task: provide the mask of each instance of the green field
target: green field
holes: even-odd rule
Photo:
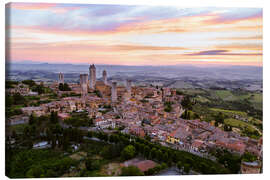
[[[249,100],[253,105],[253,107],[257,109],[262,110],[263,95],[261,93],[259,94],[253,94],[253,96],[251,96]]]
[[[204,90],[200,89],[178,89],[181,91],[185,94],[189,95],[193,95],[191,96],[196,95],[206,95],[206,92]]]
[[[247,100],[252,104],[255,109],[263,110],[262,109],[262,103],[263,99],[262,97],[262,93],[250,93],[238,95],[234,94],[227,90],[217,90],[219,91],[215,91],[216,96],[225,101],[232,101]]]
[[[224,123],[233,127],[240,128],[242,129],[247,128],[247,130],[251,131],[255,131],[256,130],[251,124],[244,122],[243,121],[231,118],[227,118],[229,119],[225,119],[224,122]]]
[[[195,100],[203,103],[208,102],[210,102],[210,100],[202,96],[198,95],[199,96],[196,96]]]
[[[170,86],[170,87],[181,88],[186,89],[190,89],[194,87],[190,84],[182,81],[176,81],[175,83]]]
[[[222,113],[225,117],[224,124],[240,129],[242,135],[258,139],[262,134],[262,117],[261,113],[262,109],[262,93],[246,91],[244,90],[232,90],[234,91],[226,90],[215,90],[211,89],[207,90],[197,89],[192,89],[190,90],[182,90],[183,93],[190,95],[194,99],[196,103],[193,107],[192,111],[199,115],[203,121],[209,122],[215,120],[218,113]]]
[[[216,90],[215,92],[214,90],[214,95],[219,98],[225,101],[234,101],[238,99],[238,98],[233,95],[230,91],[226,90]]]
[[[210,108],[210,110],[218,112],[221,112],[228,115],[238,115],[243,117],[247,117],[247,113],[245,112],[232,110],[228,110],[215,108]]]

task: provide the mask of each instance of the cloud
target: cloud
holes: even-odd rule
[[[229,51],[227,50],[210,50],[206,51],[201,51],[197,53],[186,54],[186,55],[193,56],[205,56],[203,55],[211,56],[215,56],[220,55],[225,56],[223,55],[234,56],[258,56],[263,54],[261,53],[229,53]]]
[[[255,43],[241,43],[240,44],[241,40],[237,43],[235,43],[223,45],[219,45],[215,46],[215,48],[222,49],[238,50],[240,49],[243,50],[253,50],[262,51],[263,47],[261,42]]]
[[[55,7],[56,5],[57,4],[47,3],[10,3],[9,6],[14,9],[21,10],[46,10],[52,7]]]
[[[262,18],[262,9],[260,8],[232,8],[232,11],[228,11],[224,13],[216,14],[218,15],[214,18],[210,20],[207,20],[207,23],[216,24],[225,24],[229,23],[230,24],[241,21],[245,20],[260,19]],[[215,16],[215,13],[211,13],[214,14]]]
[[[10,30],[12,56],[14,60],[22,58],[31,59],[49,60],[86,62],[90,58],[104,63],[147,64],[175,64],[186,61],[197,62],[243,63],[261,63],[262,56],[262,10],[257,8],[188,8],[166,7],[142,6],[98,5],[56,4],[34,3],[11,3],[15,5],[12,9],[11,24],[5,27]]]
[[[246,36],[241,36],[243,37],[239,36],[230,37],[226,37],[212,38],[215,40],[262,40],[263,38],[264,37],[260,34],[261,35]]]

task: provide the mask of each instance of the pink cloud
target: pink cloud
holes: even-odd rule
[[[10,6],[12,8],[20,10],[45,10],[56,6],[56,4],[50,3],[11,3]]]

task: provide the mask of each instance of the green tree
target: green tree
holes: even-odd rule
[[[58,87],[59,90],[62,91],[71,91],[71,89],[67,83],[62,84],[64,83],[60,83]]]
[[[145,158],[149,157],[150,149],[148,145],[145,145],[144,148],[144,152],[143,150],[144,157],[147,157]]]
[[[101,165],[100,160],[93,159],[89,158],[87,158],[85,162],[86,169],[90,171],[94,170],[98,170],[99,169]]]
[[[185,163],[184,165],[184,169],[183,169],[185,173],[187,173],[188,174],[190,170],[190,164]]]
[[[166,152],[162,153],[161,157],[162,155],[162,159],[165,163],[166,162],[169,160],[168,152]]]
[[[136,151],[134,146],[133,145],[129,145],[125,147],[121,153],[122,160],[123,159],[125,160],[133,158],[136,154]]]
[[[127,167],[123,167],[121,170],[121,176],[142,176],[144,175],[143,172],[139,171],[141,170],[139,169],[135,166],[129,166]]]
[[[38,92],[39,95],[45,93],[45,89],[43,85],[41,84],[39,85],[37,85],[32,88],[32,91],[37,92]]]
[[[164,169],[168,168],[167,164],[163,162],[161,164],[161,168]]]
[[[13,105],[14,101],[12,96],[8,95],[6,95],[6,107],[11,107],[9,106]]]
[[[227,168],[230,169],[231,173],[238,173],[240,169],[241,159],[241,157],[239,155],[230,153],[229,151],[225,150],[220,150],[216,152],[218,153],[217,154],[216,157],[218,158],[218,162],[222,164]]]
[[[222,123],[223,125],[225,117],[224,116],[220,111],[216,116],[215,118],[218,123]]]
[[[36,120],[36,119],[33,113],[32,113],[29,118],[29,125],[31,125],[35,124]]]
[[[38,178],[42,177],[43,174],[44,176],[44,171],[42,167],[39,165],[35,166],[34,166],[29,170],[27,171],[26,176],[28,178]]]
[[[188,110],[192,110],[192,103],[189,96],[185,96],[181,103],[181,104],[184,108]]]
[[[64,91],[71,91],[71,89],[67,83],[64,83],[63,88]]]
[[[48,177],[57,177],[57,172],[56,172],[52,169],[48,169],[46,172],[45,176]]]
[[[50,122],[54,124],[58,122],[58,112],[56,112],[52,111],[50,115]]]
[[[24,104],[25,100],[25,99],[21,94],[17,92],[17,94],[16,92],[13,96],[13,98],[14,102],[13,100],[14,104],[18,105],[16,104]]]
[[[23,80],[22,83],[28,85],[30,86],[28,87],[32,87],[36,85],[35,81],[31,80]]]
[[[163,154],[161,150],[159,150],[161,149],[157,150],[157,159],[160,161],[165,160],[163,158]]]
[[[63,83],[60,83],[58,87],[60,91],[63,91],[64,88]]]
[[[252,162],[257,160],[257,157],[254,155],[248,152],[246,152],[242,155],[241,159],[242,157],[242,161],[248,162]]]
[[[183,165],[184,164],[180,161],[178,161],[177,164],[177,168],[181,171],[182,171]]]
[[[189,110],[187,114],[187,119],[190,120],[191,118],[191,112]]]
[[[155,159],[157,156],[157,149],[156,148],[152,148],[150,152],[149,157],[151,159]]]
[[[181,118],[186,119],[187,119],[187,116],[188,110],[185,110],[181,117]]]

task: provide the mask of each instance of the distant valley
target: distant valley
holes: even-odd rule
[[[213,66],[207,67],[187,66],[131,66],[109,65],[97,65],[97,79],[101,78],[103,69],[106,69],[108,73],[108,80],[114,80],[123,85],[126,79],[131,79],[135,85],[144,85],[148,84],[177,88],[217,88],[236,89],[240,88],[252,91],[262,91],[262,67],[248,66]],[[27,79],[32,79],[36,81],[41,81],[52,82],[57,80],[59,71],[64,73],[66,82],[79,82],[79,74],[84,73],[88,73],[88,69],[89,65],[61,64],[56,64],[42,63],[38,64],[20,63],[8,63],[6,66],[6,79],[15,80],[19,81]]]

